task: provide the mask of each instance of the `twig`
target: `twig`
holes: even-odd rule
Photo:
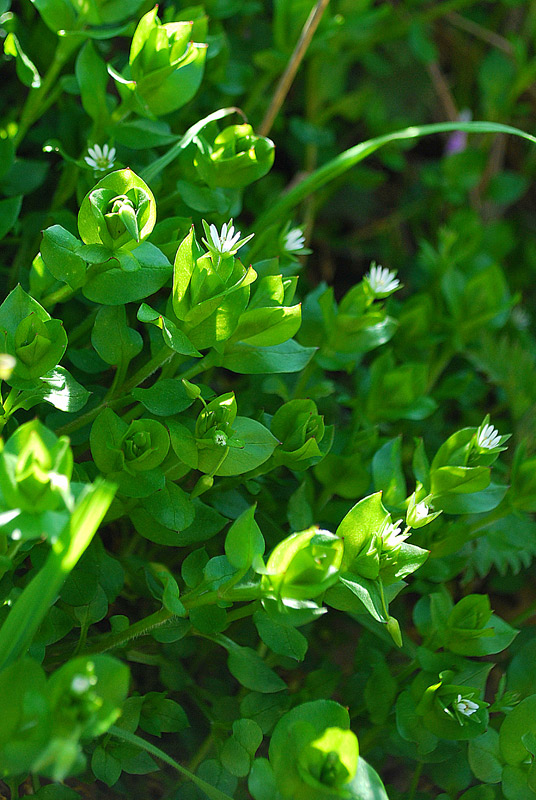
[[[457,121],[459,116],[457,108],[448,84],[439,66],[437,61],[426,62],[426,67],[437,94],[443,106],[445,112],[449,120],[453,122]]]
[[[330,0],[318,0],[305,23],[298,41],[287,66],[278,84],[268,109],[258,131],[260,135],[267,136],[291,86],[301,62],[307,50],[324,12]]]
[[[511,56],[514,54],[514,50],[510,42],[505,38],[456,12],[452,11],[446,15],[446,19],[453,25],[494,46]]]

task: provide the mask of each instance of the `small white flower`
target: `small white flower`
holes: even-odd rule
[[[0,380],[7,380],[11,375],[16,365],[16,359],[12,356],[8,354],[4,353],[0,353]]]
[[[302,230],[299,228],[290,229],[285,235],[284,240],[284,250],[289,253],[298,252],[305,247],[305,237]]]
[[[228,443],[227,438],[227,437],[224,433],[220,431],[216,431],[214,435],[214,443],[218,446],[222,447],[226,447]]]
[[[531,319],[529,313],[519,305],[512,310],[511,317],[513,323],[518,330],[526,330],[530,325]]]
[[[215,225],[211,224],[209,228],[210,236],[214,249],[221,254],[229,253],[237,243],[240,240],[241,232],[237,230],[236,233],[231,219],[229,223],[224,223],[221,230],[221,233],[219,234]]]
[[[87,692],[96,682],[96,680],[93,680],[88,676],[80,674],[77,674],[73,676],[70,686],[71,692],[76,695],[81,695]]]
[[[202,239],[203,244],[207,247],[210,252],[219,256],[229,256],[233,255],[255,235],[251,234],[243,239],[241,239],[241,232],[235,229],[232,218],[228,223],[224,223],[220,233],[214,224],[208,225],[203,219],[202,222],[207,239]]]
[[[501,436],[492,424],[487,424],[478,432],[477,439],[477,446],[483,449],[490,450],[495,448],[501,444]]]
[[[415,506],[414,513],[416,521],[419,521],[427,517],[430,513],[430,509],[423,500]]]
[[[459,694],[453,704],[453,707],[461,714],[468,717],[470,716],[478,710],[478,704],[466,698],[462,698],[461,694]]]
[[[99,171],[104,171],[113,167],[116,154],[116,149],[105,143],[102,148],[97,144],[92,147],[88,148],[88,155],[84,159],[88,165]]]
[[[386,295],[396,290],[400,287],[400,282],[396,277],[396,271],[390,271],[389,269],[373,264],[365,278],[373,294],[379,296]]]
[[[402,518],[394,523],[386,522],[380,532],[380,536],[384,546],[390,549],[394,549],[400,546],[408,537],[409,533],[401,533]]]

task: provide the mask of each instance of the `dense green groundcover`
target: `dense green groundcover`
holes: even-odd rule
[[[535,609],[536,504],[535,343],[531,330],[536,250],[534,231],[536,9],[526,2],[322,0],[206,0],[201,4],[128,0],[0,0],[0,282],[0,792],[5,798],[175,800],[529,800],[536,797],[536,660]]]

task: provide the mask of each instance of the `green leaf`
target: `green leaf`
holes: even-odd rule
[[[225,742],[221,752],[220,758],[223,765],[231,774],[237,777],[244,777],[248,775],[256,752],[262,742],[263,734],[259,726],[253,719],[238,719],[232,725],[233,735]]]
[[[353,593],[363,604],[369,613],[378,621],[383,623],[387,623],[388,619],[383,608],[379,586],[377,582],[350,573],[346,573],[340,576],[341,583]]]
[[[42,399],[49,403],[58,409],[65,412],[76,412],[82,409],[85,405],[91,393],[75,380],[73,376],[63,367],[58,366],[45,374],[41,377],[44,387],[42,395]]]
[[[508,489],[507,486],[492,483],[486,488],[478,492],[466,494],[449,493],[434,497],[434,508],[437,510],[442,510],[449,514],[475,514],[488,512],[496,508],[501,502],[505,496]]]
[[[471,133],[484,133],[511,134],[525,139],[536,145],[536,137],[512,126],[491,122],[481,121],[467,122],[458,121],[446,123],[436,123],[427,125],[413,126],[377,137],[358,144],[340,154],[325,164],[290,190],[258,218],[256,224],[256,231],[258,235],[272,224],[281,219],[289,217],[291,211],[304,199],[349,170],[380,148],[393,142],[417,139],[427,135],[460,131]]]
[[[266,694],[255,692],[250,692],[245,695],[240,704],[240,712],[243,717],[253,719],[257,722],[264,734],[270,733],[282,714],[288,710],[290,703],[290,699],[286,694],[278,693]]]
[[[371,535],[381,530],[382,526],[389,515],[381,503],[382,492],[378,492],[367,497],[355,504],[342,520],[336,531],[337,536],[344,540],[344,552],[341,570],[347,569],[359,552],[366,541],[370,539]]]
[[[61,30],[69,30],[73,28],[75,24],[76,16],[73,8],[67,0],[31,0],[32,4],[36,7],[47,26],[55,33]]]
[[[253,618],[259,634],[262,640],[273,652],[302,662],[308,649],[308,642],[305,636],[292,626],[285,622],[284,615],[280,615],[276,617],[272,617],[262,611],[257,611]]]
[[[168,417],[181,412],[185,410],[192,405],[193,401],[186,391],[182,382],[178,379],[169,379],[165,378],[159,380],[151,387],[147,389],[139,388],[132,390],[132,397],[142,403],[146,409],[157,416],[161,416]]]
[[[529,773],[522,768],[517,766],[506,765],[503,770],[502,781],[502,790],[506,800],[536,800],[536,792],[531,789],[528,783]]]
[[[485,733],[469,742],[468,749],[468,758],[471,769],[476,778],[481,781],[492,784],[501,782],[503,765],[503,761],[500,749],[498,732],[494,728],[489,728]]]
[[[226,536],[225,543],[225,553],[230,563],[235,567],[241,570],[246,570],[257,560],[261,558],[265,550],[265,542],[259,527],[254,518],[256,506],[251,506],[236,519],[231,526]]]
[[[110,261],[111,266],[104,271],[96,274],[83,286],[83,293],[89,300],[106,305],[121,305],[125,303],[143,299],[153,294],[164,285],[170,276],[172,268],[168,260],[160,250],[148,242],[144,242],[129,253],[135,268],[131,271],[127,271],[118,266],[116,258]]]
[[[516,766],[522,764],[528,756],[528,752],[522,741],[522,737],[530,732],[536,735],[536,693],[521,701],[515,708],[510,711],[502,723],[499,732],[500,747],[502,755],[507,764]]]
[[[98,744],[92,755],[91,762],[91,768],[96,778],[110,787],[114,785],[118,780],[121,774],[122,770],[121,762],[116,758],[111,751]]]
[[[347,786],[355,800],[389,800],[386,790],[381,779],[375,770],[361,756],[358,762],[356,774]]]
[[[244,374],[258,374],[291,373],[302,371],[313,357],[316,351],[315,347],[303,347],[292,339],[281,344],[268,347],[254,347],[250,345],[239,343],[228,346],[225,351],[222,362],[223,367],[237,373]]]
[[[405,477],[403,472],[401,455],[402,437],[398,436],[384,444],[375,454],[372,461],[372,469],[375,489],[383,493],[383,501],[387,506],[400,507],[405,499],[407,494]]]
[[[244,446],[230,448],[226,458],[214,474],[221,476],[229,476],[241,474],[257,468],[271,456],[277,444],[277,440],[265,426],[255,420],[244,417],[236,417],[232,425],[234,437],[241,442]],[[199,461],[198,468],[207,472],[211,472],[210,460],[214,461],[214,452],[202,449],[199,453]]]
[[[60,225],[54,225],[44,230],[41,246],[41,255],[47,268],[56,279],[67,284],[74,290],[80,288],[86,280],[86,265],[83,259],[77,252],[81,244],[78,239]]]
[[[177,327],[174,322],[153,309],[148,305],[144,303],[139,308],[137,317],[140,321],[152,324],[161,329],[164,342],[174,351],[184,355],[199,356],[201,355],[191,342],[184,332]]]
[[[248,779],[248,789],[254,800],[272,800],[276,797],[277,789],[274,772],[268,760],[264,758],[260,758],[254,760]]]
[[[271,669],[265,663],[252,648],[240,646],[227,637],[221,635],[213,636],[213,640],[228,650],[228,667],[230,672],[241,685],[252,690],[268,694],[281,691],[287,688],[285,682]]]
[[[431,477],[431,491],[433,495],[438,495],[454,493],[461,493],[466,494],[480,492],[488,487],[490,480],[490,472],[489,468],[483,466],[477,467],[443,466],[432,470]]]
[[[0,241],[10,231],[15,224],[19,216],[22,204],[22,195],[16,195],[16,196],[2,200],[0,200]]]
[[[140,727],[149,734],[159,736],[163,733],[168,732],[180,732],[187,729],[189,725],[188,719],[184,710],[181,705],[166,697],[164,693],[154,692],[150,692],[145,696],[141,712],[140,723]]]
[[[143,347],[143,340],[138,331],[128,327],[125,306],[104,306],[98,311],[91,335],[91,342],[98,354],[108,365],[127,365],[134,357],[140,353]]]
[[[4,51],[6,55],[10,55],[16,58],[16,70],[19,78],[23,84],[29,87],[38,89],[41,85],[41,78],[35,65],[23,50],[18,37],[12,32],[6,36],[4,43]]]
[[[97,125],[102,125],[106,120],[108,116],[106,89],[109,77],[105,64],[98,55],[92,42],[88,39],[81,49],[78,55],[75,66],[75,74],[80,90],[82,105],[85,111]]]
[[[0,630],[0,669],[13,662],[26,651],[42,621],[55,601],[58,593],[65,580],[87,547],[108,509],[113,498],[115,488],[103,481],[98,481],[86,490],[79,500],[70,521],[47,557],[44,564],[25,587],[13,605],[6,620]]]
[[[142,504],[146,511],[158,522],[165,527],[171,530],[181,531],[193,522],[195,514],[195,509],[187,493],[174,483],[167,480],[163,489],[142,500]]]

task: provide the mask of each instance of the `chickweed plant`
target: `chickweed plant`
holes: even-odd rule
[[[379,3],[293,1],[208,0],[202,5],[121,0],[0,0],[3,47],[0,131],[0,216],[2,299],[0,307],[0,777],[11,799],[143,798],[235,800],[529,800],[536,797],[536,637],[523,624],[532,614],[529,569],[536,550],[536,459],[530,415],[536,397],[530,378],[535,362],[519,305],[498,262],[447,225],[421,241],[416,271],[406,268],[407,259],[362,263],[360,274],[331,285],[302,269],[314,250],[315,198],[322,198],[367,157],[384,150],[393,168],[404,147],[433,134],[455,134],[445,158],[457,160],[473,134],[518,137],[534,159],[534,137],[511,125],[461,119],[385,130],[321,161],[322,126],[295,115],[291,126],[306,142],[308,169],[284,190],[284,167],[275,160],[281,123],[268,138],[301,62],[323,64],[318,42],[341,56],[352,41],[393,22]],[[505,574],[530,599],[520,611],[495,601]],[[426,55],[427,29],[412,28],[412,46]],[[497,337],[513,319],[517,342]]]

